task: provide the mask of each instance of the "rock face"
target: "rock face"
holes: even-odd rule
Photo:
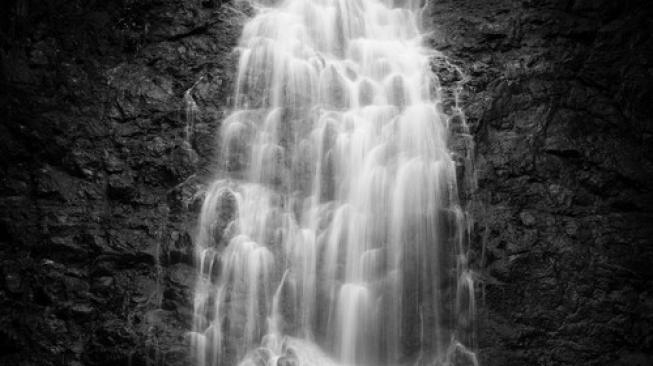
[[[194,277],[191,235],[197,213],[193,196],[202,182],[203,168],[213,156],[214,134],[230,95],[234,63],[233,50],[241,30],[244,7],[217,1],[144,1],[74,2],[59,0],[40,2],[11,0],[2,16],[2,75],[0,147],[0,365],[187,365],[189,349],[185,334],[190,328]]]
[[[480,357],[482,365],[641,365],[653,363],[653,303],[652,282],[653,244],[652,145],[652,14],[643,1],[503,1],[445,0],[431,2],[426,15],[427,26],[434,27],[430,42],[457,63],[469,77],[463,92],[463,104],[475,139],[478,189],[472,200],[476,222],[474,243],[481,284],[478,294],[480,303],[479,326]]]
[[[185,333],[190,327],[194,275],[191,238],[195,225],[197,198],[214,155],[214,133],[229,103],[236,55],[232,52],[248,9],[239,2],[158,0],[90,2],[10,0],[1,17],[0,167],[0,365],[191,365]],[[433,30],[429,41],[468,76],[461,98],[475,140],[478,189],[469,198],[476,220],[472,247],[479,276],[479,346],[482,365],[647,365],[653,363],[653,250],[652,139],[653,127],[652,16],[644,1],[574,0],[441,0],[428,2],[424,23]],[[462,77],[442,69],[443,83],[451,85]]]

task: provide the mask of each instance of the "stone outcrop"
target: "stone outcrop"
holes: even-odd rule
[[[2,83],[0,104],[0,364],[31,365],[187,365],[194,275],[191,239],[201,190],[214,154],[215,132],[230,102],[236,55],[232,51],[249,10],[242,2],[161,0],[88,2],[12,0],[0,16]],[[644,1],[574,0],[432,0],[425,11],[425,25],[432,30],[428,41],[468,76],[460,97],[475,140],[478,189],[468,198],[474,214],[473,265],[478,270],[479,346],[482,365],[647,365],[653,363],[653,277],[652,148],[652,15]],[[463,78],[452,68],[441,69],[444,85],[452,85]]]

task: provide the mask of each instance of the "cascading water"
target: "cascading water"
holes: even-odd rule
[[[193,349],[199,365],[263,365],[278,366],[443,364],[476,364],[476,356],[464,347],[473,343],[474,284],[466,259],[467,232],[466,217],[458,202],[456,166],[447,147],[449,118],[441,111],[438,80],[430,71],[430,53],[422,46],[418,22],[420,1],[366,0],[284,0],[275,5],[257,5],[257,15],[243,28],[234,112],[223,122],[220,133],[218,177],[207,190],[196,239],[199,275],[194,302]]]

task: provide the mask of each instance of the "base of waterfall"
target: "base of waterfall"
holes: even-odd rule
[[[339,362],[335,360],[330,356],[316,343],[299,338],[277,334],[269,334],[264,337],[261,346],[251,351],[241,361],[236,361],[238,366],[364,366],[362,365]],[[459,342],[453,341],[442,358],[435,355],[422,354],[392,366],[479,366],[477,355]],[[191,332],[191,336],[197,344],[203,344],[200,340],[205,338],[202,334]]]

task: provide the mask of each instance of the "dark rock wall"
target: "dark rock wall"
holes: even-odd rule
[[[198,202],[197,193],[206,179],[215,144],[214,133],[229,104],[235,57],[233,51],[247,10],[225,1],[124,0],[116,1],[10,0],[1,14],[0,172],[0,365],[189,365],[186,332],[190,327],[193,278],[191,239]],[[474,265],[479,271],[479,343],[482,365],[647,365],[653,363],[652,233],[651,150],[653,19],[644,2],[572,0],[431,0],[424,20],[433,30],[430,40],[470,77],[463,91],[463,102],[475,139],[479,189],[473,196],[475,222],[473,239]],[[187,113],[187,90],[199,107],[195,113]]]
[[[129,365],[187,364],[189,347],[184,334],[190,329],[194,276],[191,237],[197,203],[192,198],[203,181],[203,169],[213,157],[214,133],[230,96],[234,62],[233,50],[241,30],[244,9],[217,1],[117,1],[11,0],[3,6],[1,29],[2,90],[0,105],[0,365]],[[186,119],[185,93],[188,89],[199,108],[193,119]]]
[[[653,200],[651,180],[653,171],[653,62],[653,18],[648,1],[621,1],[547,0],[535,1],[485,0],[433,0],[426,15],[432,30],[431,43],[464,69],[470,79],[463,91],[465,110],[476,141],[476,164],[479,188],[474,199],[475,233],[473,243],[479,277],[479,341],[482,365],[653,365],[653,240]]]

